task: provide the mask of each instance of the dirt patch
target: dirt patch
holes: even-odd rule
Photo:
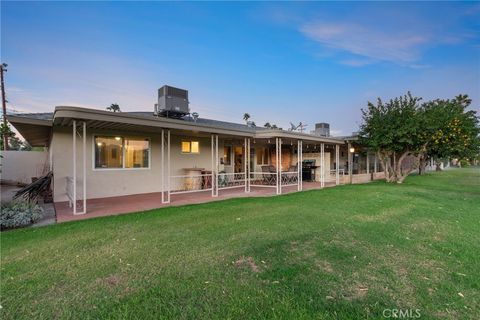
[[[315,265],[322,270],[328,273],[333,273],[334,270],[333,269],[330,263],[327,261],[316,259],[315,261]]]
[[[98,278],[95,280],[95,284],[98,285],[103,285],[107,287],[112,289],[118,286],[120,282],[120,277],[117,275],[111,275],[105,278]]]
[[[241,258],[240,258],[234,263],[236,267],[241,268],[239,267],[248,266],[254,273],[258,273],[261,271],[260,269],[255,263],[254,259],[251,257],[246,257],[246,258],[242,256]]]
[[[355,300],[359,300],[365,298],[368,293],[369,288],[363,285],[359,285],[361,286],[357,286],[344,297],[346,300],[350,301]]]

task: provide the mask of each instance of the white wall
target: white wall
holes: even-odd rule
[[[1,180],[12,183],[23,183],[27,184],[31,182],[31,177],[40,177],[48,171],[49,162],[48,152],[38,151],[1,151]]]
[[[86,159],[87,177],[87,199],[157,192],[161,192],[161,140],[160,133],[136,133],[87,129],[87,155]],[[97,170],[93,169],[93,136],[98,134],[150,138],[150,168],[140,169],[109,169]],[[197,167],[211,170],[211,139],[202,137],[190,137],[171,135],[171,175],[185,175],[185,168]],[[54,182],[54,202],[67,201],[66,190],[66,179],[73,176],[73,169],[72,128],[54,128],[52,143]],[[77,137],[77,191],[81,197],[82,187],[83,167],[82,138]],[[181,140],[194,140],[200,142],[200,154],[181,154]],[[223,157],[223,141],[219,138],[219,157]],[[175,184],[172,180],[171,188],[175,190]],[[219,170],[224,169],[221,165]]]

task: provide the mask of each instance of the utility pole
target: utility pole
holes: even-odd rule
[[[3,115],[3,123],[5,127],[4,129],[5,131],[3,135],[3,142],[4,150],[8,150],[8,139],[6,130],[8,125],[7,123],[6,102],[5,90],[4,81],[4,74],[7,70],[6,68],[8,65],[4,63],[3,62],[0,66],[1,82],[2,105]]]

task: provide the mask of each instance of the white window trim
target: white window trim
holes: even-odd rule
[[[142,136],[128,136],[119,134],[117,135],[113,134],[109,134],[94,133],[92,136],[92,171],[130,171],[147,170],[151,170],[151,157],[152,153],[151,151],[152,147],[151,138]],[[96,161],[95,160],[95,137],[118,137],[119,135],[122,139],[122,168],[96,168],[95,165]],[[148,167],[134,168],[125,168],[125,139],[130,139],[144,139],[148,140],[149,144],[148,153]]]

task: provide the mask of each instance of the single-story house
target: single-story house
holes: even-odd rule
[[[53,200],[57,209],[70,215],[86,214],[99,208],[99,204],[126,201],[134,212],[135,196],[150,195],[161,205],[175,203],[176,199],[193,199],[197,196],[216,198],[224,192],[231,194],[258,192],[276,194],[341,184],[376,179],[382,176],[375,155],[362,152],[356,147],[352,148],[353,138],[322,136],[317,134],[266,128],[201,118],[196,114],[173,112],[179,108],[159,100],[154,112],[115,112],[71,106],[56,106],[54,113],[37,113],[9,115],[8,120],[32,146],[48,147],[50,168],[53,172]]]

